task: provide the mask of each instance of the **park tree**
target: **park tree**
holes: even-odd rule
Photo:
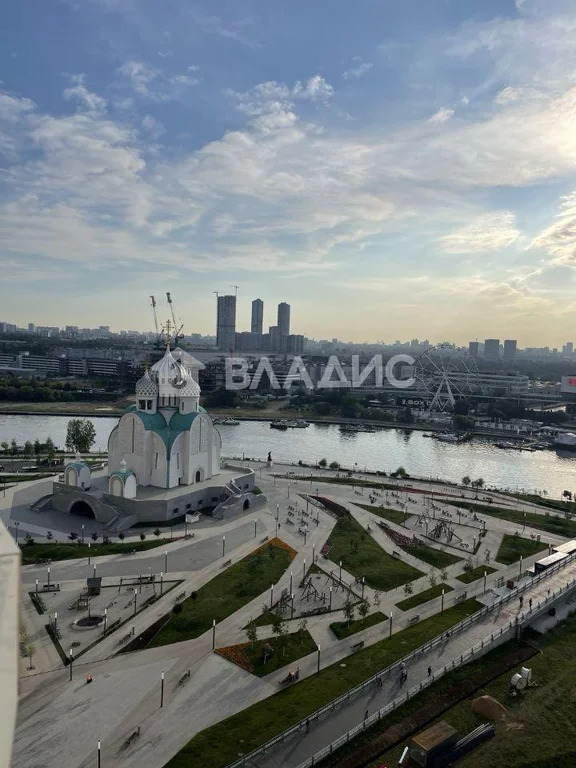
[[[98,539],[98,534],[95,530],[91,535],[91,538],[95,543]]]
[[[13,437],[10,444],[10,450],[11,454],[16,454],[18,451],[18,446],[16,441]]]
[[[368,600],[364,599],[360,602],[360,603],[358,608],[360,616],[364,619],[368,614],[370,610],[370,604]]]
[[[49,529],[46,534],[46,539],[51,542],[54,537],[53,533],[52,533]]]
[[[26,441],[24,447],[24,452],[26,456],[30,456],[34,455],[34,446],[31,441]]]
[[[307,630],[307,625],[308,623],[306,618],[303,618],[299,621],[298,626],[298,630],[300,635],[301,645],[303,645],[304,639],[305,634]]]
[[[327,460],[324,458],[323,458],[318,462],[318,466],[324,468],[327,466]]]
[[[71,541],[76,541],[78,538],[78,533],[73,531],[69,533],[68,538]]]
[[[448,577],[448,572],[446,567],[443,567],[440,572],[441,580],[445,583]]]
[[[7,441],[3,441],[0,445],[1,448],[4,453],[8,453],[10,448],[9,444]]]
[[[407,582],[404,586],[403,590],[406,597],[408,597],[413,594],[413,586],[411,582]]]
[[[355,610],[354,606],[350,600],[348,599],[345,604],[343,609],[345,617],[349,625],[352,620],[353,622]]]
[[[159,528],[156,528],[153,533],[154,533],[155,536],[158,537],[161,535],[161,532]]]
[[[433,568],[428,577],[428,580],[431,588],[435,587],[437,583],[437,577],[435,572]]]
[[[55,447],[54,443],[50,437],[48,437],[45,444],[45,451],[48,459],[51,461],[53,460],[55,453]]]
[[[39,439],[35,439],[33,446],[35,455],[37,456],[41,453],[42,449],[42,445]]]
[[[330,469],[335,470],[339,469],[340,465],[337,461],[332,461],[329,466]]]
[[[381,603],[381,592],[377,590],[374,592],[373,599],[374,605],[376,606],[377,610],[379,610]]]
[[[466,475],[462,478],[462,484],[465,486],[469,486],[471,482],[471,480],[470,476]]]
[[[125,539],[125,534],[123,532],[119,532],[118,534],[118,538],[121,542],[122,541]],[[106,543],[105,541],[104,543]]]
[[[141,532],[140,535],[140,540],[143,542],[146,538],[146,536],[144,532]]]
[[[87,419],[72,419],[68,422],[66,440],[66,448],[71,451],[82,453],[88,453],[95,441],[96,434],[94,424]]]
[[[257,639],[257,627],[251,623],[247,626],[246,631],[247,639],[251,644],[251,648],[254,649],[254,645]]]

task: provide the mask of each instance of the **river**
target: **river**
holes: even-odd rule
[[[402,465],[410,475],[424,477],[437,477],[452,481],[459,481],[468,474],[472,479],[482,477],[487,485],[515,490],[546,491],[553,497],[560,497],[564,489],[576,490],[576,454],[560,455],[554,451],[529,452],[497,449],[489,438],[475,438],[470,442],[458,445],[444,443],[425,437],[422,432],[402,429],[384,429],[371,433],[341,433],[337,425],[316,424],[304,429],[291,429],[285,432],[270,429],[268,422],[245,421],[236,426],[220,426],[224,455],[264,459],[270,451],[275,462],[314,463],[323,458],[351,467],[357,464],[358,469],[393,471]],[[64,447],[67,424],[71,417],[38,415],[21,416],[0,414],[0,442],[14,438],[20,446],[26,441],[45,440],[49,435],[57,446]],[[108,435],[117,422],[117,418],[91,417],[96,429],[95,451],[106,448]]]

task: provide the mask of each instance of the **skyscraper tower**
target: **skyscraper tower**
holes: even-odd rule
[[[504,340],[503,355],[503,360],[506,362],[513,362],[515,358],[517,350],[517,340],[508,339]]]
[[[217,296],[217,346],[220,351],[230,351],[234,349],[235,345],[236,305],[236,296],[230,295]]]
[[[252,303],[252,308],[251,331],[253,333],[262,334],[263,330],[263,301],[260,299],[255,299]]]
[[[278,351],[282,352],[286,352],[288,347],[288,337],[290,333],[290,305],[285,302],[283,302],[278,305],[278,319],[277,323],[278,331]]]

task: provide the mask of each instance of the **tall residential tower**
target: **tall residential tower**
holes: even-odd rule
[[[263,330],[263,301],[260,299],[255,299],[252,303],[251,329],[251,333],[262,334]]]
[[[235,349],[236,309],[236,296],[232,295],[223,295],[217,297],[217,346],[220,351],[231,351]]]

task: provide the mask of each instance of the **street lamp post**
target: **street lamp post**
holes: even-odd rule
[[[274,586],[275,585],[271,584],[270,595],[270,607],[272,610],[273,602],[273,596]]]
[[[444,602],[445,590],[443,587],[441,595],[441,612],[443,612],[444,608]]]
[[[289,590],[290,594],[292,594],[293,588],[293,573],[294,572],[290,571],[290,585]]]
[[[313,543],[312,550],[312,563],[314,564],[316,561],[315,549],[315,545]]]
[[[342,562],[340,559],[339,564],[339,579],[340,585],[342,582]]]
[[[519,564],[519,577],[523,576],[522,575],[523,567],[523,557],[521,554]]]
[[[35,592],[37,596],[38,594],[39,581],[36,577],[35,584]]]
[[[225,535],[223,535],[222,540],[222,557],[226,556],[225,555],[225,549],[226,539]]]
[[[93,564],[93,577],[96,578],[96,564]]]
[[[102,741],[98,740],[97,745],[97,768],[101,768],[101,742]]]
[[[165,673],[166,672],[162,671],[161,676],[161,698],[160,705],[161,709],[163,707],[164,699],[164,685]]]
[[[103,632],[104,636],[106,636],[107,628],[107,608],[104,608],[104,628]]]
[[[216,631],[216,621],[217,620],[213,619],[212,630],[212,647],[213,651],[215,649]]]
[[[392,634],[392,630],[393,614],[392,610],[390,611],[389,624],[389,638],[391,638]]]
[[[365,582],[365,578],[363,575],[362,579],[362,583],[361,585],[362,591],[361,595],[362,601],[364,598]]]
[[[15,521],[14,525],[16,530],[16,533],[15,537],[16,545],[18,542],[18,529],[20,524],[19,521]]]
[[[69,680],[72,681],[73,673],[73,651],[74,650],[70,649],[69,654]]]
[[[320,657],[321,649],[320,645],[318,645],[317,650],[317,674],[321,673],[320,672]]]
[[[134,590],[134,616],[136,615],[137,611],[137,596],[138,592],[136,587]]]
[[[84,531],[85,527],[83,523],[81,526],[81,543],[84,544]]]
[[[57,637],[57,627],[58,615],[57,611],[55,611],[54,616],[54,632]]]
[[[254,536],[256,539],[257,535],[257,518],[255,518],[254,523]]]
[[[165,550],[164,555],[164,559],[165,563],[164,572],[167,573],[168,571],[168,552],[169,551]]]
[[[90,566],[91,562],[91,553],[90,548],[91,550],[91,545],[89,541],[88,544],[88,566]]]
[[[483,590],[485,594],[486,591],[487,581],[487,572],[485,569],[484,574],[484,586]]]
[[[163,593],[163,572],[161,572],[160,575],[160,594],[162,597]]]
[[[330,586],[329,591],[329,611],[333,610],[332,609],[332,602],[333,588],[334,587]]]
[[[304,558],[303,563],[303,576],[302,580],[304,581],[305,580],[306,570],[306,561]]]
[[[305,525],[304,528],[304,545],[306,545],[307,541],[307,525]]]
[[[294,594],[291,593],[291,619],[293,619],[294,615]]]
[[[47,580],[48,592],[50,589],[50,571],[51,571],[50,567],[47,567]]]

